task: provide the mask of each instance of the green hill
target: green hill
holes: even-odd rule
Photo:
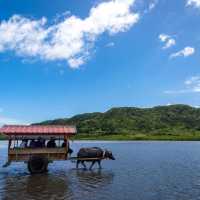
[[[189,134],[200,133],[200,109],[185,105],[172,105],[168,106],[159,106],[151,108],[122,107],[117,108],[113,108],[103,113],[89,113],[77,115],[71,118],[67,118],[45,121],[38,124],[46,125],[76,125],[78,130],[78,134],[89,134],[99,135],[134,134],[157,135],[166,135]]]

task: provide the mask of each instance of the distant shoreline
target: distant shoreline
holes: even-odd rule
[[[101,135],[93,134],[95,135],[85,134],[79,134],[73,137],[73,140],[85,140],[92,141],[96,140],[113,141],[200,141],[200,133],[191,133],[189,134],[182,134],[172,135],[166,134],[161,135],[143,134],[115,134],[105,135]],[[6,140],[6,138],[5,137],[0,135],[0,140]]]
[[[74,137],[74,140],[96,140],[115,141],[200,141],[200,134],[193,134],[175,135],[155,135],[137,134],[132,134],[124,135],[120,134],[110,135],[87,135],[81,134]]]

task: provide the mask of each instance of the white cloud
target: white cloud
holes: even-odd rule
[[[186,5],[187,6],[193,6],[197,8],[200,8],[200,0],[187,0]]]
[[[174,39],[170,36],[166,34],[160,34],[159,37],[160,41],[165,44],[164,45],[162,48],[164,49],[167,49],[175,45],[176,43],[175,39]]]
[[[186,90],[182,89],[184,90],[167,90],[163,92],[166,94],[180,94],[187,93]]]
[[[173,39],[169,39],[166,43],[164,47],[162,48],[165,49],[169,48],[175,45],[176,43],[177,42]]]
[[[198,92],[199,94],[200,90],[200,76],[194,76],[190,78],[185,81],[185,85],[187,88],[188,89],[193,92]]]
[[[167,103],[166,106],[168,106],[175,105],[173,103]]]
[[[19,15],[14,15],[7,21],[2,21],[0,24],[0,52],[4,52],[8,50],[13,51],[19,56],[28,57],[38,57],[41,59],[50,61],[57,60],[66,60],[71,68],[77,68],[89,59],[91,50],[97,37],[104,33],[111,35],[126,31],[136,23],[139,21],[139,14],[132,11],[132,7],[134,4],[135,0],[110,0],[99,4],[91,9],[87,18],[83,19],[73,15],[64,19],[63,21],[49,26],[47,24],[47,19],[44,17],[38,20],[29,19]]]
[[[199,108],[200,108],[200,106],[199,105],[195,105],[192,107]]]
[[[150,0],[152,1],[148,2],[148,7],[144,10],[144,14],[148,14],[150,12],[155,8],[158,3],[158,0]]]
[[[69,65],[73,68],[77,68],[81,65],[85,63],[83,62],[86,61],[82,58],[80,57],[78,58],[70,58],[68,61]]]
[[[191,93],[200,93],[200,76],[194,76],[192,77],[188,78],[190,79],[185,80],[184,85],[184,87],[182,89],[178,90],[169,90],[164,92],[167,94],[176,94]]]
[[[106,47],[111,47],[115,46],[115,43],[113,42],[109,42],[111,43],[106,44]]]
[[[0,117],[0,125],[9,124],[27,124],[19,120],[7,117],[1,116]]]
[[[193,55],[195,52],[195,48],[191,47],[185,47],[185,48],[177,52],[170,55],[170,58],[173,58],[181,56],[186,57]]]
[[[149,9],[148,10],[150,11],[155,8],[156,4],[156,2],[153,2],[149,4]]]
[[[170,36],[165,34],[161,34],[160,33],[159,38],[162,42],[166,42],[166,40],[170,38]]]

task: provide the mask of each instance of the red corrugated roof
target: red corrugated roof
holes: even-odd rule
[[[0,129],[0,133],[2,133],[6,135],[74,135],[76,132],[76,127],[72,126],[67,126],[49,125],[50,126],[42,125],[5,125],[1,128]]]

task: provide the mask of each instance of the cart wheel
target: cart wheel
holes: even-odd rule
[[[47,172],[48,164],[48,160],[45,156],[37,155],[33,155],[35,156],[31,156],[28,161],[28,169],[31,174],[34,174]]]

